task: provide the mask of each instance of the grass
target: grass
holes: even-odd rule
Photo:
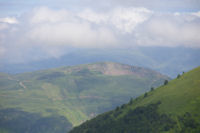
[[[186,112],[191,112],[198,113],[200,110],[200,85],[199,87],[200,81],[200,67],[197,68],[189,72],[184,74],[179,78],[173,80],[166,85],[164,85],[151,92],[148,93],[148,97],[144,98],[140,97],[140,101],[135,103],[136,104],[134,107],[146,105],[152,103],[159,101],[163,102],[162,103],[159,108],[159,111],[162,113],[181,115],[185,113]]]
[[[200,86],[199,87],[200,81],[200,67],[197,68],[189,72],[184,74],[179,78],[177,78],[169,82],[167,85],[163,85],[154,90],[147,93],[146,92],[147,97],[144,97],[144,94],[136,98],[131,105],[126,105],[126,107],[122,112],[116,119],[122,118],[125,114],[126,115],[129,110],[133,110],[137,108],[138,107],[147,106],[150,104],[154,104],[160,101],[162,103],[159,105],[158,112],[161,114],[166,114],[170,115],[176,120],[178,116],[182,116],[187,112],[191,113],[193,115],[197,115],[200,117]],[[200,122],[199,118],[198,121]]]
[[[192,70],[169,82],[165,85],[163,85],[151,91],[145,93],[134,100],[130,100],[129,104],[124,104],[114,110],[104,113],[89,121],[88,121],[73,129],[70,133],[81,133],[92,132],[99,133],[103,132],[108,133],[133,132],[137,132],[139,133],[146,132],[153,133],[157,132],[168,133],[200,133],[200,71],[200,67],[197,68]]]
[[[147,69],[139,68],[136,69],[138,75],[106,75],[99,71],[95,70],[91,70],[87,69],[92,67],[94,65],[100,70],[103,65],[105,70],[106,64],[101,63],[76,66],[72,67],[65,67],[34,72],[12,75],[0,74],[0,108],[19,108],[24,111],[35,113],[39,113],[44,116],[48,116],[53,114],[57,114],[65,116],[75,127],[84,121],[90,119],[94,115],[113,109],[117,106],[128,101],[132,97],[136,97],[149,90],[150,90],[151,86],[155,87],[161,85],[167,77],[160,75],[157,73]],[[121,65],[114,63],[115,64],[110,63],[113,68],[117,65],[115,69],[119,67],[121,72],[122,70]]]

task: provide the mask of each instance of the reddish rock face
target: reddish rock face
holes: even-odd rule
[[[123,64],[111,62],[100,62],[102,63],[88,64],[82,65],[75,67],[74,67],[70,70],[68,69],[67,73],[73,71],[80,71],[84,69],[89,69],[87,70],[99,72],[105,75],[115,76],[132,75],[133,75],[139,78],[143,78],[145,76],[156,75],[158,77],[164,77],[160,73],[153,71],[152,70],[140,67],[139,67]]]

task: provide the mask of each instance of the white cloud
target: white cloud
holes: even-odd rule
[[[141,26],[141,31],[137,33],[136,39],[138,44],[141,45],[160,46],[177,46],[196,47],[200,47],[200,38],[198,37],[200,33],[200,29],[199,24],[200,24],[199,19],[195,18],[191,19],[191,18],[190,14],[183,14],[179,13],[179,16],[175,15],[175,16],[167,14],[162,14],[162,16],[156,15],[148,21],[145,25]]]
[[[153,12],[145,8],[123,8],[118,7],[110,11],[103,14],[104,13],[97,13],[91,10],[88,10],[88,9],[80,13],[79,16],[81,18],[97,24],[105,24],[113,26],[121,32],[126,33],[130,33],[134,30],[136,26],[148,19],[152,14]]]
[[[7,29],[9,26],[5,23],[0,23],[0,31],[3,30]]]
[[[62,46],[69,45],[79,47],[88,47],[86,46],[95,47],[101,47],[101,45],[105,46],[106,45],[111,45],[117,42],[112,32],[107,28],[103,26],[99,27],[93,27],[91,23],[84,21],[77,17],[77,14],[71,13],[65,10],[61,10],[55,11],[45,7],[41,8],[33,11],[33,17],[30,18],[30,26],[31,28],[27,33],[26,37],[32,41],[37,44],[52,45],[64,45]]]
[[[46,7],[39,7],[41,8],[36,8],[28,15],[32,15],[30,16],[30,20],[29,20],[31,24],[47,23],[54,23],[63,21],[71,19],[70,13],[67,12],[69,11],[63,10],[52,10]]]
[[[199,17],[200,17],[200,11],[196,12],[191,13],[191,14],[196,16]]]
[[[13,61],[36,60],[51,57],[60,57],[72,48],[111,48],[121,46],[121,47],[136,46],[173,46],[196,47],[200,48],[200,40],[199,36],[200,32],[200,17],[198,16],[199,12],[184,13],[178,12],[173,13],[154,12],[148,9],[139,7],[135,8],[131,7],[127,8],[118,7],[105,12],[99,12],[89,9],[73,12],[65,9],[59,10],[55,10],[45,7],[37,8],[17,18],[7,19],[0,18],[0,38],[1,56],[8,60]]]
[[[129,9],[123,8],[118,8],[116,9],[112,12],[111,19],[111,21],[114,26],[121,31],[125,33],[129,33],[133,32],[133,31],[137,25],[140,25],[138,24],[142,23],[150,17],[152,13],[153,12],[145,8],[127,8]]]
[[[80,18],[77,13],[73,13],[66,10],[52,10],[46,7],[40,7],[42,8],[37,8],[30,12],[19,18],[19,23],[13,26],[11,25],[4,26],[0,24],[0,28],[3,29],[7,28],[7,30],[0,31],[0,39],[1,45],[5,46],[5,49],[11,54],[5,57],[9,60],[15,60],[23,61],[23,58],[29,58],[34,59],[52,57],[57,57],[64,55],[68,49],[72,47],[77,48],[97,48],[108,47],[112,46],[117,45],[117,39],[114,34],[116,34],[107,26],[94,26],[92,23]],[[38,54],[27,55],[25,54],[33,53],[35,52]],[[3,54],[9,54],[8,52]],[[34,50],[38,49],[37,51]]]
[[[111,6],[115,6],[132,7],[143,7],[156,11],[176,11],[193,10],[199,10],[200,8],[200,1],[198,0],[101,0],[102,6],[105,6],[105,3],[109,3],[111,5],[107,7],[109,8]],[[97,3],[97,1],[93,0],[85,0],[90,2],[88,3]]]
[[[12,17],[6,17],[4,18],[0,18],[0,22],[4,23],[13,24],[17,24],[18,22],[16,18]]]
[[[79,13],[78,14],[79,17],[83,19],[88,20],[90,22],[92,22],[98,24],[104,23],[108,23],[109,15],[108,14],[98,13],[95,12],[90,9],[85,9],[85,10]]]
[[[115,39],[111,32],[107,29],[102,28],[92,29],[92,27],[87,23],[76,23],[64,22],[60,22],[62,23],[52,24],[46,24],[40,25],[31,30],[28,34],[28,38],[32,41],[39,44],[43,43],[45,45],[70,45],[78,47],[88,47],[86,46],[93,47],[101,47],[101,45],[105,46],[106,45],[111,45],[117,41]]]

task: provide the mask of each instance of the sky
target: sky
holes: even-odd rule
[[[0,0],[0,63],[2,60],[11,63],[17,63],[29,61],[40,60],[48,58],[58,58],[73,49],[85,49],[96,48],[100,49],[111,48],[148,47],[177,47],[200,48],[200,0],[55,0],[4,0]]]

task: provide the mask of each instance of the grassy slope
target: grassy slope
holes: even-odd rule
[[[165,114],[169,115],[173,117],[175,121],[179,123],[177,119],[178,119],[179,116],[183,116],[186,112],[188,112],[193,115],[197,115],[196,120],[200,122],[200,93],[200,67],[198,67],[184,74],[180,77],[170,81],[167,85],[163,85],[154,90],[147,93],[148,96],[144,98],[144,95],[142,95],[135,100],[133,101],[132,105],[123,110],[123,112],[117,119],[121,118],[122,117],[127,114],[128,110],[133,110],[137,108],[138,107],[146,106],[151,104],[155,104],[159,101],[162,103],[159,105],[158,112],[161,114]]]
[[[94,68],[101,66],[105,66],[106,63],[96,63],[98,64],[83,65],[72,67],[64,67],[60,68],[21,74],[17,75],[0,75],[0,108],[19,108],[25,111],[32,112],[39,112],[44,116],[48,116],[54,114],[58,114],[66,116],[71,123],[75,126],[95,115],[109,110],[123,103],[128,101],[131,97],[135,97],[143,93],[148,90],[152,86],[157,86],[163,83],[163,80],[167,78],[167,77],[147,69],[140,68],[136,69],[140,76],[132,75],[106,75],[92,69],[91,70],[87,70],[88,67],[95,66]],[[114,63],[107,63],[118,67],[122,67],[118,64]]]
[[[196,123],[200,123],[200,84],[200,67],[199,67],[189,72],[184,74],[179,78],[170,81],[167,85],[163,85],[156,89],[147,93],[147,96],[142,95],[131,102],[128,103],[115,110],[105,113],[90,121],[85,123],[79,127],[75,128],[71,133],[87,132],[91,130],[97,133],[101,130],[106,129],[102,132],[111,132],[115,130],[116,127],[120,129],[119,122],[122,129],[125,132],[124,125],[130,126],[127,128],[132,128],[131,123],[124,123],[129,119],[125,118],[127,117],[133,120],[140,120],[135,122],[136,126],[138,124],[137,128],[141,128],[138,132],[143,132],[141,127],[141,126],[145,126],[144,127],[150,123],[151,126],[152,122],[148,121],[148,119],[160,118],[158,114],[151,114],[156,116],[154,118],[145,114],[141,114],[131,113],[135,115],[133,116],[130,115],[130,111],[135,112],[133,111],[137,110],[142,107],[147,108],[143,112],[146,110],[151,110],[155,111],[155,108],[149,109],[150,105],[160,102],[162,103],[158,105],[158,109],[156,109],[160,115],[164,114],[171,117],[173,121],[175,121],[177,125],[172,129],[167,132],[171,133],[178,132],[184,129],[185,130],[181,132],[193,132],[195,133],[199,131],[195,131],[192,129],[187,127],[187,130],[180,118],[181,117],[183,121],[183,117],[187,112],[191,115],[196,117],[187,119],[187,123],[191,122],[191,124],[195,124],[192,119],[195,119]],[[197,125],[197,128],[200,128],[200,125]],[[145,121],[141,122],[141,120],[142,119]],[[150,128],[154,128],[152,125]],[[157,130],[160,127],[156,127]],[[97,130],[95,129],[100,128]],[[189,126],[191,125],[186,125]],[[151,131],[146,131],[149,132]],[[138,118],[137,117],[138,114]]]
[[[179,78],[175,79],[171,81],[166,85],[164,87],[164,85],[151,92],[149,92],[147,97],[145,98],[141,98],[144,96],[139,97],[137,101],[134,102],[133,108],[134,108],[152,103],[156,103],[157,101],[161,101],[162,104],[161,104],[159,108],[159,112],[164,113],[171,114],[182,115],[186,112],[199,113],[200,111],[200,67],[197,68],[189,72],[184,74]]]

